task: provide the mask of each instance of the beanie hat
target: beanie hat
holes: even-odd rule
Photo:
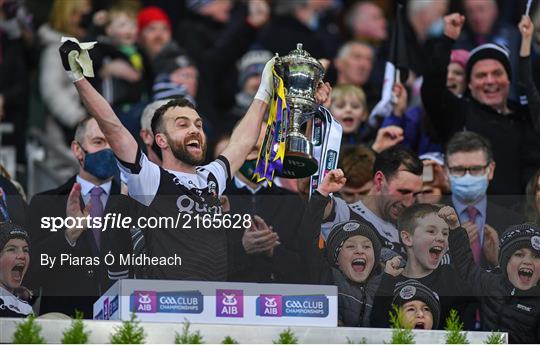
[[[148,6],[150,7],[146,7],[139,11],[138,16],[138,28],[139,32],[143,31],[150,23],[158,21],[165,22],[169,29],[171,26],[169,17],[167,15],[161,8],[153,6]]]
[[[398,308],[410,301],[418,300],[423,302],[430,308],[433,318],[433,330],[438,327],[440,316],[440,305],[439,296],[432,290],[415,279],[410,279],[397,283],[394,292],[392,303],[398,307]]]
[[[239,73],[238,77],[239,87],[242,90],[245,83],[249,77],[256,75],[260,75],[262,72],[266,63],[272,58],[272,54],[266,50],[252,50],[243,55],[241,59],[238,64],[238,69]]]
[[[165,74],[169,74],[177,69],[195,65],[194,61],[188,56],[186,52],[182,49],[174,42],[169,42],[171,43],[166,44],[157,55],[153,63],[153,68],[156,75]]]
[[[472,69],[473,67],[478,61],[488,59],[493,59],[499,61],[503,66],[510,80],[511,76],[510,54],[507,48],[503,46],[496,44],[492,43],[488,43],[479,46],[474,49],[470,52],[469,58],[467,62],[466,69],[466,79],[468,83],[470,80]]]
[[[153,85],[152,90],[153,95],[152,97],[152,101],[165,100],[167,99],[170,100],[174,98],[185,98],[190,101],[193,105],[197,105],[195,101],[188,93],[184,85],[179,85],[171,81],[167,75],[162,74],[158,77]]]
[[[337,265],[338,257],[344,243],[348,238],[359,235],[367,237],[372,243],[374,252],[375,266],[378,264],[381,248],[381,244],[379,239],[373,226],[366,222],[361,222],[354,220],[349,220],[351,221],[342,222],[335,225],[331,230],[326,242],[327,244],[327,257],[329,262],[333,265]]]
[[[0,252],[4,248],[8,241],[15,238],[22,239],[29,243],[28,234],[26,230],[22,227],[13,223],[9,222],[0,223]]]
[[[529,248],[538,255],[540,255],[540,228],[530,222],[521,224],[510,226],[503,234],[500,240],[500,245],[499,260],[502,271],[506,274],[506,267],[510,258],[515,251],[525,248]]]
[[[463,69],[466,69],[467,62],[470,54],[469,51],[461,49],[456,49],[451,51],[450,63],[451,62],[456,63],[460,65]]]

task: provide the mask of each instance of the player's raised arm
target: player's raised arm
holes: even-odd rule
[[[229,161],[231,172],[231,176],[235,174],[241,166],[247,156],[253,148],[260,134],[260,130],[265,112],[271,99],[273,92],[273,76],[272,71],[275,59],[273,58],[266,63],[262,73],[261,82],[257,93],[253,101],[248,110],[233,131],[231,137],[229,144],[225,149],[222,154]]]
[[[127,129],[123,125],[108,103],[85,78],[82,71],[82,68],[76,60],[80,52],[80,48],[76,43],[69,41],[65,41],[59,49],[63,65],[70,78],[73,82],[81,98],[84,105],[91,116],[95,118],[116,156],[121,160],[130,163],[135,163],[138,147],[136,141]]]

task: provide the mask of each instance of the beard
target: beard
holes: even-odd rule
[[[173,140],[168,134],[165,134],[171,150],[175,158],[184,163],[195,166],[202,164],[205,160],[207,146],[203,139],[199,137],[186,137],[183,143],[178,141]],[[196,156],[188,151],[184,143],[193,139],[197,139],[201,143],[201,150],[202,152],[200,156]]]

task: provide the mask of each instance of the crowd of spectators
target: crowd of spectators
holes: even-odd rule
[[[76,308],[92,318],[92,302],[118,279],[221,280],[266,283],[328,284],[338,286],[339,325],[358,327],[388,327],[388,312],[395,303],[411,328],[442,329],[451,309],[456,309],[468,330],[508,331],[512,342],[540,342],[540,93],[540,8],[534,0],[526,16],[527,1],[499,0],[359,0],[192,0],[176,1],[144,0],[47,0],[49,16],[35,14],[45,5],[26,0],[0,0],[0,121],[15,125],[13,134],[2,139],[2,144],[16,146],[19,172],[26,168],[26,134],[32,126],[71,153],[78,165],[77,173],[62,186],[26,198],[23,186],[1,169],[0,183],[0,316],[29,315],[32,305],[36,313],[61,312],[71,316]],[[311,194],[309,179],[276,178],[273,183],[254,181],[257,159],[266,131],[263,122],[273,85],[269,72],[275,53],[285,56],[299,44],[327,67],[316,99],[330,110],[343,129],[338,169],[332,170]],[[111,229],[68,227],[53,231],[42,228],[47,217],[100,217],[116,213],[136,218],[179,214],[222,213],[251,216],[249,225],[226,232],[222,228],[181,230]],[[100,264],[83,259],[77,267],[43,266],[41,256],[56,257],[66,252],[73,258],[103,258],[106,253],[183,257],[182,267],[150,267]],[[401,28],[409,69],[391,87],[390,113],[369,117],[387,85],[386,64],[391,54],[398,4],[402,5],[405,26]],[[61,43],[62,36],[98,43],[89,51],[95,76],[84,78],[74,56],[80,53],[72,42]]]

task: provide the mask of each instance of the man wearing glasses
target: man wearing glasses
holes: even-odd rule
[[[510,225],[520,223],[523,219],[519,215],[494,203],[492,199],[487,197],[488,186],[494,175],[496,166],[489,141],[483,137],[471,131],[463,131],[455,134],[448,143],[445,158],[447,167],[446,171],[448,175],[451,189],[451,199],[460,219],[462,226],[467,230],[475,262],[485,268],[491,268],[498,265],[498,257],[499,237]]]

